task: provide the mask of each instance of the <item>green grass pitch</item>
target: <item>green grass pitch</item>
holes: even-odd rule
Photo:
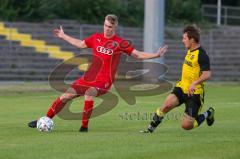
[[[51,90],[47,89],[48,85],[32,83],[20,86],[1,86],[0,93],[0,159],[39,159],[37,158],[55,159],[65,158],[70,159],[93,159],[97,158],[108,159],[131,159],[157,159],[161,158],[174,159],[239,159],[240,155],[240,97],[239,99],[240,88],[239,84],[221,84],[213,83],[206,85],[206,90],[204,110],[209,106],[215,107],[216,111],[216,122],[212,127],[208,127],[205,122],[199,128],[189,131],[183,130],[180,125],[181,119],[181,115],[184,110],[184,105],[172,111],[153,134],[140,134],[139,131],[147,126],[149,122],[149,114],[155,111],[158,106],[160,106],[167,94],[148,97],[137,97],[137,103],[130,107],[126,102],[120,99],[118,106],[111,111],[95,118],[91,119],[89,133],[78,133],[80,121],[63,120],[58,117],[54,118],[55,127],[52,133],[43,133],[27,127],[28,121],[32,120],[44,115],[50,105],[59,94]],[[72,105],[72,111],[78,111],[82,110],[83,98],[77,98]],[[37,93],[33,90],[38,88],[42,88]]]

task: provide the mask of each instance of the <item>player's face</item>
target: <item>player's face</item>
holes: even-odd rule
[[[183,36],[182,41],[185,47],[185,48],[190,49],[192,44],[192,40],[189,39],[186,32],[185,34],[184,32]]]
[[[106,38],[110,38],[115,35],[116,27],[116,26],[112,24],[107,20],[105,20],[104,23],[104,35]]]

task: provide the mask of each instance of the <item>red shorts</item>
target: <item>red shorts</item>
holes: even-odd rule
[[[82,78],[79,79],[73,82],[74,83],[70,86],[76,91],[78,95],[78,96],[82,96],[85,95],[86,90],[88,90],[88,89],[93,87],[96,88],[97,92],[97,96],[103,95],[103,94],[107,93],[110,88],[112,84],[110,82],[98,81],[88,82],[86,81]]]

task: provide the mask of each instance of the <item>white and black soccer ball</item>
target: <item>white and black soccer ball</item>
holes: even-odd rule
[[[37,129],[42,132],[49,132],[53,130],[54,124],[53,120],[50,118],[45,116],[40,118],[39,118],[37,122]]]

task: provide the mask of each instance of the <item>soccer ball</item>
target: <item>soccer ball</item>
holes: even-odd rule
[[[37,122],[37,129],[42,132],[48,132],[53,130],[54,124],[53,120],[50,118],[45,116],[40,118],[39,118]]]

